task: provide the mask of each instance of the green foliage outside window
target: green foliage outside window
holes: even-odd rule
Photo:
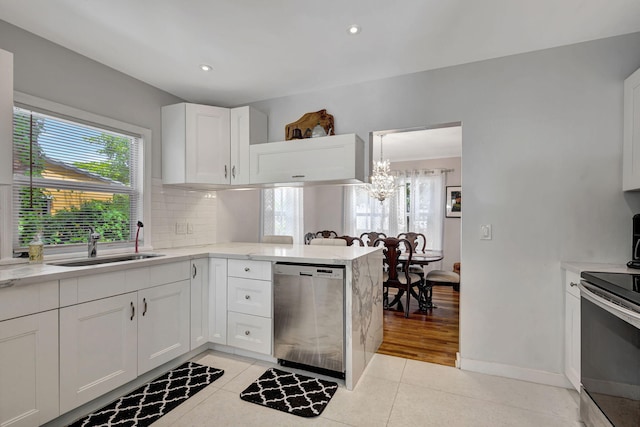
[[[105,197],[95,198],[95,191],[88,195],[86,191],[78,190],[64,190],[53,188],[40,188],[36,186],[21,184],[17,191],[17,202],[19,206],[17,230],[19,246],[25,247],[40,232],[45,245],[61,245],[87,242],[88,226],[95,227],[96,231],[101,234],[100,242],[124,242],[131,239],[131,227],[130,216],[131,202],[129,194],[103,193]],[[70,162],[67,158],[64,163],[75,168],[97,175],[97,179],[104,179],[127,185],[131,185],[131,142],[129,138],[102,132],[93,136],[81,137],[87,144],[95,147],[90,149],[99,155],[95,160]],[[40,141],[41,136],[46,132],[49,119],[30,114],[24,110],[16,109],[14,113],[14,173],[23,176],[42,177],[46,167],[47,157]],[[52,212],[51,207],[56,196],[62,196],[63,191],[67,205]]]

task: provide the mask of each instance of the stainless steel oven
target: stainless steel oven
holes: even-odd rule
[[[581,296],[581,417],[587,426],[640,427],[640,274],[593,272],[583,272],[580,286]]]

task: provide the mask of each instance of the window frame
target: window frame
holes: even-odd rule
[[[140,184],[139,188],[142,193],[141,201],[142,219],[145,225],[144,246],[151,247],[151,164],[152,131],[146,128],[65,105],[20,92],[14,91],[14,106],[30,109],[80,123],[85,123],[140,137],[140,144],[139,148],[142,152],[139,157],[140,161],[137,168],[137,175],[136,179]],[[12,197],[13,185],[0,186],[0,244],[0,260],[13,259],[13,244],[14,240],[13,223],[13,202]],[[129,248],[132,244],[120,242],[116,243],[100,243],[101,248],[119,250]],[[52,253],[80,253],[78,245],[69,245],[66,249],[63,245],[54,249]],[[16,182],[15,176],[13,182]]]

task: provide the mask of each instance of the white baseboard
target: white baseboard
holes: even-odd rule
[[[574,388],[564,374],[536,370],[498,363],[482,361],[459,357],[459,362],[458,367],[463,370],[510,378],[541,384],[571,389]]]

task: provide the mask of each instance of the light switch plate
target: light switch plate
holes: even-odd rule
[[[480,230],[480,239],[483,240],[491,240],[492,238],[492,225],[490,224],[484,224],[486,225],[481,225]]]

